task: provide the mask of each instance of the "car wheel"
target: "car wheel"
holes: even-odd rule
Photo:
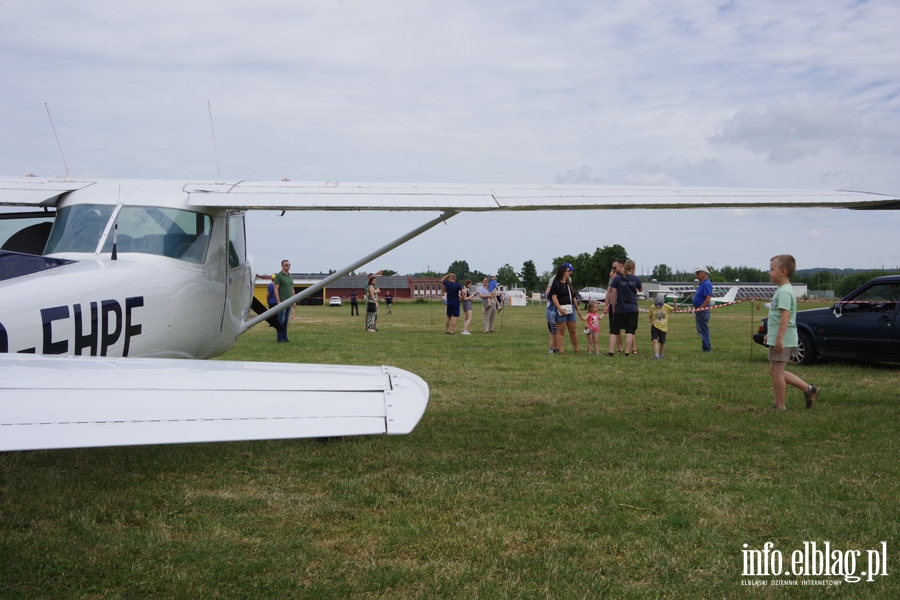
[[[798,333],[798,346],[796,351],[791,357],[790,362],[795,364],[804,365],[812,364],[816,359],[818,354],[813,344],[811,336],[803,330]]]

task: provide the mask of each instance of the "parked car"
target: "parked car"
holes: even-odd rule
[[[830,308],[815,309],[798,312],[796,319],[800,346],[790,361],[799,364],[811,364],[819,356],[885,361],[900,361],[900,341],[898,309],[900,297],[900,276],[886,276],[873,279],[851,293]],[[755,343],[762,344],[767,331],[767,318],[762,320],[758,332],[752,336]]]
[[[595,287],[587,287],[577,292],[577,298],[579,302],[583,302],[586,310],[590,301],[604,302],[606,297],[606,289]]]
[[[329,306],[335,306],[339,307],[342,306],[342,301],[341,297],[337,296],[334,296],[330,298],[329,302]]]

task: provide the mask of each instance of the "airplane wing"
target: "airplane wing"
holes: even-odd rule
[[[427,385],[420,377],[397,368],[167,359],[71,357],[0,354],[0,451],[110,446],[410,433],[424,413],[430,393]]]
[[[91,181],[76,181],[30,177],[23,178],[0,178],[0,205],[16,206],[45,207],[54,206],[61,195],[87,187],[95,183]]]
[[[374,183],[262,181],[240,181],[235,183],[131,182],[129,186],[152,185],[168,193],[187,194],[190,206],[245,209],[288,210],[348,210],[425,211],[565,210],[688,208],[793,207],[822,207],[864,209],[900,209],[900,196],[848,191],[767,189],[577,185],[501,185]],[[26,177],[0,179],[0,205],[27,206],[53,206],[63,194],[86,188],[100,181],[74,181]]]
[[[900,209],[900,197],[861,192],[841,191],[628,186],[520,185],[455,185],[356,183],[307,183],[242,181],[234,184],[187,184],[184,189],[190,194],[190,205],[285,210],[424,210],[449,211],[538,210],[575,210],[661,208],[816,207],[867,209]]]

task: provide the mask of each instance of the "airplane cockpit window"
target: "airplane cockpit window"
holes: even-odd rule
[[[119,212],[116,219],[117,228],[116,237],[117,252],[122,253],[130,252],[159,255],[199,264],[204,262],[210,238],[211,228],[211,219],[208,215],[175,209],[144,206],[125,206]],[[102,253],[112,252],[114,234],[111,229],[103,246]]]
[[[106,226],[115,207],[111,205],[75,205],[62,208],[58,212],[43,254],[63,252],[71,252],[94,253]]]

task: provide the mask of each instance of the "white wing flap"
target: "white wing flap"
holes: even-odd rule
[[[429,394],[427,384],[414,374],[388,367],[359,367],[165,359],[110,359],[14,355],[0,358],[0,450],[15,450],[339,436],[349,435],[410,433],[424,413]]]
[[[709,208],[770,207],[900,208],[900,199],[893,196],[847,191],[625,186],[463,185],[446,184],[426,185],[407,184],[258,182],[245,181],[234,184],[187,184],[184,189],[190,196],[189,203],[194,206],[248,208],[280,210],[419,210],[442,211],[632,209],[639,208]]]

